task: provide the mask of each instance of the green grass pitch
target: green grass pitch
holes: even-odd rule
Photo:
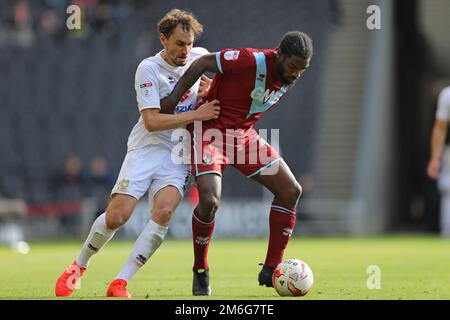
[[[214,239],[210,247],[209,258],[213,296],[200,299],[374,299],[450,299],[450,241],[436,237],[422,236],[390,236],[379,238],[292,238],[286,251],[285,258],[297,258],[305,260],[312,268],[315,278],[314,288],[306,297],[296,298],[279,297],[273,288],[259,287],[256,279],[266,251],[267,239],[249,240],[244,239],[230,240]],[[0,299],[54,299],[54,283],[61,272],[74,260],[82,244],[78,242],[30,243],[31,252],[26,255],[14,252],[8,247],[0,247]],[[165,300],[170,299],[199,299],[191,296],[192,266],[192,246],[190,241],[181,241],[168,239],[151,259],[129,283],[128,288],[135,299]],[[108,283],[116,276],[132,248],[133,242],[112,241],[91,260],[91,266],[81,281],[81,290],[76,290],[70,299],[104,299]],[[371,265],[377,265],[381,271],[381,289],[368,289],[367,281],[370,276],[366,270]]]

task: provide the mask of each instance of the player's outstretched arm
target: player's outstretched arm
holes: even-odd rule
[[[177,114],[173,114],[169,115],[160,113],[160,110],[156,108],[152,109],[144,109],[141,113],[144,123],[145,128],[150,132],[171,129],[180,127],[195,121],[205,121],[218,118],[220,113],[220,104],[218,100],[214,100],[200,106],[198,109],[190,112],[184,112]]]
[[[436,119],[433,129],[432,133],[431,142],[431,154],[430,161],[427,168],[427,172],[430,178],[436,179],[438,175],[440,167],[441,158],[443,151],[445,142],[445,138],[447,133],[447,121],[443,120]]]
[[[220,72],[216,60],[216,53],[204,55],[195,61],[191,65],[179,80],[171,94],[167,97],[161,100],[160,104],[161,106],[161,112],[170,114],[173,113],[176,106],[178,102],[186,91],[193,86],[198,79],[206,72],[210,72],[215,73]]]

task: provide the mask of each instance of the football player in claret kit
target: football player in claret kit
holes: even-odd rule
[[[274,106],[309,66],[313,51],[312,39],[305,33],[294,31],[284,35],[276,49],[252,49],[248,48],[226,49],[216,53],[205,55],[194,62],[180,79],[173,92],[161,102],[162,110],[169,113],[175,107],[176,103],[186,90],[206,72],[216,73],[208,93],[201,103],[218,99],[221,104],[221,113],[219,118],[203,122],[200,131],[192,124],[188,126],[192,133],[192,170],[199,192],[199,202],[193,213],[192,220],[194,259],[193,295],[211,295],[211,288],[209,284],[209,268],[207,260],[207,253],[214,227],[215,213],[220,204],[222,172],[227,165],[231,165],[243,174],[266,187],[274,194],[269,221],[270,234],[266,258],[262,269],[258,277],[259,284],[271,287],[273,270],[281,262],[296,221],[296,208],[301,192],[301,187],[287,165],[275,150],[260,137],[253,128],[254,123],[261,118],[265,111]],[[236,161],[236,155],[244,150],[245,161]],[[256,153],[251,148],[257,146],[256,162],[248,160]],[[232,139],[228,138],[232,129]],[[217,130],[223,136],[217,136]]]
[[[174,154],[173,149],[176,144],[173,140],[175,133],[172,129],[181,127],[196,120],[205,120],[217,118],[220,111],[217,101],[211,101],[191,112],[197,101],[197,95],[201,81],[195,81],[177,103],[171,115],[160,113],[160,99],[169,94],[182,74],[193,61],[209,51],[202,48],[193,48],[194,35],[202,32],[202,25],[188,12],[175,9],[168,12],[161,20],[158,25],[161,43],[165,48],[156,55],[143,60],[137,68],[135,79],[136,96],[141,117],[132,130],[128,139],[128,149],[116,183],[111,194],[112,198],[105,212],[95,220],[79,255],[72,264],[57,280],[55,288],[55,296],[70,296],[77,282],[85,272],[91,258],[95,254],[112,238],[114,234],[130,217],[139,199],[148,191],[152,204],[152,218],[139,236],[131,253],[121,271],[109,285],[106,295],[112,297],[132,297],[126,288],[128,282],[137,271],[146,263],[161,244],[167,232],[171,216],[180,202],[184,193],[189,167],[183,160],[173,161]]]

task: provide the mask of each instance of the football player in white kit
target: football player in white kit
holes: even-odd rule
[[[168,12],[161,20],[158,25],[161,43],[164,49],[156,55],[143,60],[138,66],[135,77],[135,87],[138,105],[141,115],[128,138],[128,149],[116,183],[112,191],[112,198],[105,212],[96,219],[79,255],[70,267],[58,278],[55,289],[56,296],[70,296],[77,282],[84,273],[92,256],[96,253],[112,238],[114,234],[130,217],[139,199],[148,191],[152,206],[152,213],[150,221],[139,236],[131,253],[121,271],[108,287],[106,296],[117,297],[131,297],[126,288],[128,281],[146,262],[161,244],[167,232],[171,216],[180,202],[185,191],[185,186],[190,168],[188,164],[172,160],[172,150],[179,141],[172,141],[173,129],[178,128],[197,120],[217,119],[220,109],[218,101],[208,102],[194,111],[190,111],[196,106],[200,80],[182,97],[173,115],[160,113],[160,99],[168,96],[183,73],[195,59],[209,52],[204,48],[192,48],[195,35],[202,32],[202,25],[188,12],[175,9]]]
[[[439,95],[435,121],[432,133],[431,142],[431,155],[427,170],[428,175],[433,179],[438,179],[438,186],[441,194],[440,221],[441,235],[445,237],[450,237],[450,146],[445,146],[445,142],[448,128],[448,123],[450,119],[450,85],[441,91]]]

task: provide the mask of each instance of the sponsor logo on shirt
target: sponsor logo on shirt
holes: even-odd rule
[[[238,59],[240,52],[241,51],[235,50],[231,51],[228,51],[224,53],[224,58],[225,60],[229,60],[236,61]]]
[[[146,82],[148,83],[144,83],[140,85],[140,88],[152,87],[152,82]]]
[[[191,102],[191,104],[187,106],[188,105],[177,105],[175,109],[175,113],[178,113],[190,111],[193,109],[193,105]]]
[[[273,104],[277,103],[283,94],[284,93],[280,90],[276,91],[278,90],[271,91],[268,89],[264,91],[264,89],[259,87],[256,87],[251,93],[251,98],[258,101],[262,103],[265,103],[269,101],[269,103]]]

